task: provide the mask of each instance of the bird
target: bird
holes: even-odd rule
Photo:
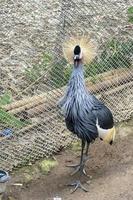
[[[69,63],[73,64],[73,69],[64,95],[59,101],[57,105],[62,111],[64,116],[67,129],[78,137],[81,141],[81,153],[80,162],[78,165],[74,165],[70,166],[75,168],[74,174],[80,171],[80,175],[86,175],[85,164],[88,159],[88,155],[89,149],[90,144],[94,142],[96,138],[100,138],[103,141],[111,145],[113,144],[115,137],[116,132],[113,115],[110,109],[101,101],[93,94],[88,90],[85,84],[84,71],[84,65],[91,62],[95,56],[95,50],[92,43],[89,38],[83,37],[79,37],[75,38],[71,38],[68,42],[64,43],[63,52],[65,57]],[[77,180],[70,184],[75,189],[71,192],[75,192],[79,187],[86,192],[89,191],[82,185],[80,180]]]

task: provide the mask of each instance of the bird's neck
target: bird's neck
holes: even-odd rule
[[[77,59],[79,60],[74,60],[74,68],[78,68],[82,67],[83,64],[82,59]]]
[[[85,84],[84,77],[83,68],[82,64],[80,64],[77,66],[74,65],[73,72],[72,72],[70,80],[68,86],[70,90],[74,93],[75,92],[77,92],[85,90]]]
[[[63,98],[59,101],[58,106],[63,109],[64,112],[66,116],[70,113],[69,112],[73,105],[73,103],[75,100],[75,98],[77,102],[82,98],[80,97],[86,94],[86,92],[84,78],[83,71],[83,67],[84,66],[80,65],[77,67],[74,66],[72,74],[71,73],[71,78],[70,78],[66,92]]]

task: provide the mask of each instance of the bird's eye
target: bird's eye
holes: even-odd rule
[[[99,139],[103,141],[103,139],[101,138]]]

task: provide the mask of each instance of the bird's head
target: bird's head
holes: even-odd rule
[[[94,45],[93,45],[88,37],[73,37],[68,40],[64,42],[63,46],[63,50],[64,56],[66,59],[70,64],[77,63],[82,63],[87,64],[91,62],[95,56],[95,50]]]
[[[109,129],[107,133],[106,134],[101,136],[100,139],[109,144],[112,145],[115,139],[116,131],[115,127],[114,127],[110,129]]]
[[[81,64],[83,60],[83,56],[81,48],[79,45],[76,45],[74,49],[74,53],[73,58],[75,67],[76,65],[77,67],[80,62]]]

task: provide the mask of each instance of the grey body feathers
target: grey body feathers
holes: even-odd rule
[[[74,67],[66,92],[63,98],[59,101],[58,105],[63,111],[65,118],[66,125],[69,130],[75,134],[80,138],[88,142],[92,142],[94,140],[98,137],[98,133],[96,125],[97,118],[101,128],[106,129],[112,128],[114,124],[113,122],[113,118],[110,110],[101,102],[93,95],[86,89],[84,80],[83,69],[82,65],[81,65],[76,68],[77,67]]]

